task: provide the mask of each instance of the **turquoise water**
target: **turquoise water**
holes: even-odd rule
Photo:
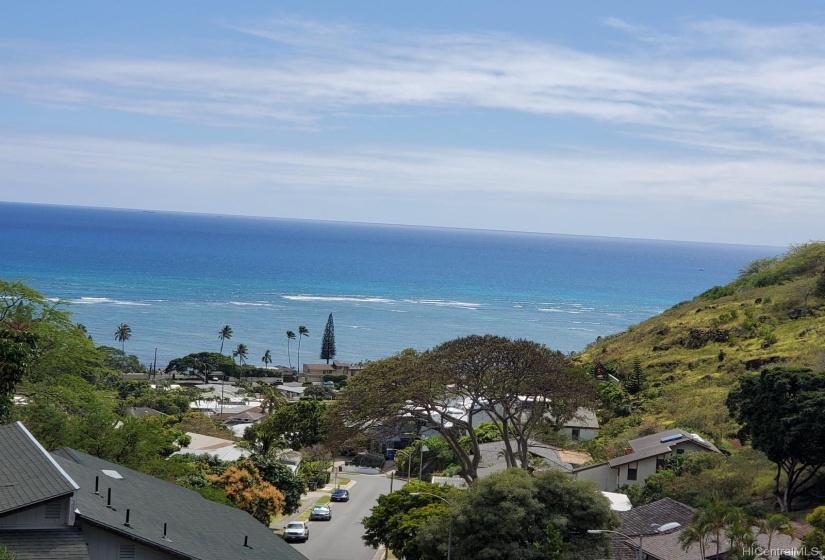
[[[289,363],[285,332],[306,325],[311,335],[301,341],[301,362],[318,361],[322,333],[329,313],[334,315],[338,359],[349,361],[383,358],[410,346],[422,350],[457,336],[488,333],[532,339],[565,352],[581,350],[598,336],[619,332],[711,287],[731,281],[742,267],[756,258],[783,254],[783,248],[445,229],[0,203],[0,278],[23,281],[49,297],[68,302],[75,321],[83,324],[97,343],[118,347],[113,335],[119,323],[128,323],[133,333],[125,349],[149,364],[157,348],[159,366],[187,353],[220,349],[219,330],[228,323],[234,336],[225,343],[224,353],[243,342],[250,350],[248,362],[260,365],[264,352],[270,349],[276,365]],[[297,340],[290,344],[291,363],[296,364]]]

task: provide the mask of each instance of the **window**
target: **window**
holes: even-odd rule
[[[61,515],[61,502],[53,503],[46,504],[45,511],[45,519],[60,519]]]
[[[574,441],[578,441],[580,438],[580,429],[572,429],[571,432],[572,435],[571,436]]]
[[[637,479],[637,464],[633,464],[635,465],[633,466],[628,465],[627,480],[630,481],[636,481]]]
[[[681,448],[677,448],[679,449],[676,449],[676,454],[679,455],[683,454],[685,453],[685,449]]]
[[[657,457],[656,462],[656,470],[657,472],[665,466],[665,461],[666,461],[665,457]]]

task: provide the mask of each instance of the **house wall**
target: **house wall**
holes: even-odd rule
[[[575,480],[591,481],[595,483],[598,489],[603,491],[614,492],[617,488],[617,482],[616,469],[612,468],[605,462],[573,473]]]
[[[14,514],[3,516],[0,520],[0,530],[17,529],[45,529],[68,525],[68,518],[70,511],[70,497],[67,497],[43,503],[36,507],[29,508]]]
[[[176,560],[177,557],[148,547],[136,542],[105,531],[81,521],[81,525],[86,541],[90,560]]]
[[[677,455],[677,449],[684,449],[684,452],[696,452],[698,451],[709,452],[710,450],[695,443],[690,441],[684,441],[671,446],[672,455]]]
[[[632,463],[622,465],[618,467],[618,485],[619,487],[630,484],[640,485],[644,483],[647,477],[655,473],[656,471],[656,457],[648,457],[648,458]],[[630,467],[636,467],[637,471],[636,480],[628,480],[628,472]]]
[[[575,428],[579,430],[579,434],[578,438],[574,438],[573,432],[574,428],[567,427],[563,427],[560,431],[574,441],[589,441],[595,439],[598,435],[598,430],[590,428]]]

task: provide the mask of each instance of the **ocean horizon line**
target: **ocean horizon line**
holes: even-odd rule
[[[123,212],[130,212],[198,217],[261,220],[269,220],[310,224],[324,224],[353,226],[394,228],[415,230],[446,231],[486,234],[570,238],[599,241],[668,243],[681,244],[717,245],[735,247],[749,247],[773,249],[787,249],[788,245],[773,245],[742,243],[717,242],[681,239],[628,237],[624,236],[593,235],[576,233],[529,231],[525,230],[505,230],[437,225],[354,221],[350,220],[335,220],[315,218],[299,218],[246,214],[235,214],[158,209],[60,204],[15,201],[0,201],[0,204],[33,206]]]

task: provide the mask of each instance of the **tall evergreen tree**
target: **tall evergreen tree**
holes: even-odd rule
[[[323,336],[320,356],[321,360],[325,358],[327,365],[331,359],[335,358],[336,353],[333,318],[332,312],[330,313],[326,325]]]

